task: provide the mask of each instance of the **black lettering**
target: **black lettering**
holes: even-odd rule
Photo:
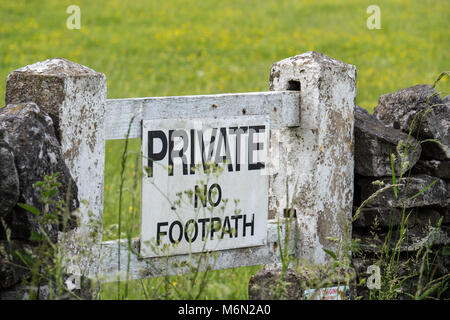
[[[148,173],[148,177],[153,177],[153,161],[158,161],[163,160],[167,152],[167,138],[164,132],[160,130],[156,130],[154,131],[148,131],[148,167],[151,169],[146,173]],[[154,147],[154,139],[160,139],[162,146],[161,151],[157,152],[155,152]]]
[[[211,133],[209,149],[207,154],[205,154],[205,147],[203,137],[203,133],[202,131],[198,131],[198,132],[199,141],[201,136],[201,147],[202,161],[203,169],[205,173],[209,173],[211,168],[210,168],[213,156],[214,148],[217,132],[217,128],[213,128]]]
[[[168,224],[168,222],[160,222],[158,223],[157,224],[157,245],[160,245],[160,236],[162,235],[166,235],[167,233],[167,231],[161,231],[161,227],[163,226],[167,226]]]
[[[185,239],[190,243],[195,241],[197,237],[198,233],[198,224],[196,223],[194,219],[189,219],[185,225]],[[188,233],[191,233],[192,235],[192,231],[187,228],[189,228],[189,224],[193,224],[194,228],[192,237],[189,237]]]
[[[190,132],[191,150],[191,154],[190,158],[191,162],[190,163],[190,175],[195,174],[195,130],[191,128]]]
[[[169,158],[168,156],[169,173],[168,171],[169,176],[173,176],[174,167],[173,166],[173,162],[174,158],[182,158],[182,167],[183,175],[187,175],[188,173],[187,159],[184,153],[187,151],[189,144],[188,136],[185,130],[169,130]],[[183,147],[179,150],[174,150],[174,139],[179,136],[183,142]]]
[[[235,171],[240,171],[241,155],[241,136],[247,131],[248,127],[246,126],[244,127],[230,127],[229,133],[232,134],[236,134],[236,146],[235,163],[236,161],[235,167]]]
[[[255,133],[265,132],[265,126],[261,125],[262,126],[251,126],[249,130],[248,147],[248,170],[258,170],[264,168],[265,166],[264,162],[258,162],[254,163],[253,160],[253,152],[263,150],[264,146],[263,142],[258,143],[254,143],[253,141],[253,137]]]
[[[202,219],[198,219],[198,223],[201,223],[202,225],[202,240],[204,241],[206,237],[206,222],[207,222],[211,219],[207,218],[200,218]]]
[[[222,194],[221,188],[217,183],[213,183],[209,189],[208,195],[208,199],[211,206],[215,207],[219,205],[221,200]],[[217,189],[217,198],[215,202],[213,202],[212,197],[213,189]]]
[[[203,205],[203,207],[206,207],[207,203],[207,185],[204,185],[202,188],[196,185],[195,186],[194,203],[194,207],[197,208],[198,206],[198,197],[200,197],[200,199]],[[203,190],[203,196],[201,193]]]
[[[243,237],[247,236],[246,235],[246,228],[249,227],[251,228],[251,236],[255,235],[254,234],[254,214],[252,214],[252,218],[251,222],[247,223],[246,220],[247,217],[248,216],[244,215],[243,220]]]
[[[240,215],[233,215],[235,216],[231,216],[231,219],[235,220],[235,237],[238,237],[238,223],[239,219],[240,219],[244,216]]]
[[[180,242],[183,236],[183,228],[181,222],[177,220],[176,220],[170,225],[169,230],[169,239],[171,243],[173,243]],[[173,237],[173,229],[176,224],[179,228],[179,235],[177,240],[176,241]]]
[[[212,240],[214,237],[214,233],[220,231],[221,225],[221,219],[218,217],[214,217],[212,218],[211,219],[211,230],[210,239]]]
[[[228,233],[230,238],[232,238],[233,237],[231,229],[230,220],[229,216],[226,216],[224,220],[222,228],[221,239],[223,238],[226,233]]]
[[[217,163],[224,162],[222,163],[227,163],[228,171],[231,172],[233,171],[231,156],[228,144],[226,129],[226,127],[222,127],[221,129],[220,127],[220,133],[219,138],[217,144],[215,162]],[[225,155],[221,156],[220,153],[222,147],[222,143],[224,145]]]

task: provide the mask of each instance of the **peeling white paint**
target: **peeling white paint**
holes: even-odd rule
[[[40,83],[40,87],[27,93],[27,98],[31,101],[40,101],[44,99],[48,104],[43,110],[53,114],[58,119],[61,147],[64,158],[73,178],[77,182],[79,200],[85,200],[79,204],[80,227],[64,235],[66,249],[68,249],[67,258],[78,266],[85,273],[95,273],[98,267],[98,261],[92,261],[85,253],[84,249],[98,247],[92,244],[101,242],[101,232],[103,204],[103,184],[105,148],[104,133],[104,117],[106,101],[106,79],[104,75],[86,67],[61,58],[55,58],[33,64],[11,72],[7,81],[12,81],[14,75],[21,76],[18,85],[27,86],[32,83]],[[60,97],[51,97],[48,88],[59,86],[62,80],[63,90]],[[50,155],[52,162],[57,160]],[[49,116],[48,121],[52,121]]]
[[[295,81],[300,83],[301,115],[300,127],[283,129],[280,144],[280,172],[270,177],[269,199],[269,209],[280,215],[286,206],[286,181],[289,185],[289,196],[294,202],[300,229],[300,242],[298,246],[298,252],[301,257],[315,263],[328,263],[329,259],[323,250],[325,248],[336,252],[338,244],[328,241],[327,237],[342,239],[344,235],[345,223],[349,223],[351,215],[353,196],[353,111],[355,106],[356,88],[356,71],[355,67],[314,52],[309,52],[274,63],[271,69],[270,88],[277,91],[289,89],[289,82]]]

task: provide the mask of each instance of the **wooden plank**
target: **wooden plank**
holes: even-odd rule
[[[158,97],[120,99],[107,99],[106,111],[105,136],[106,140],[125,139],[131,118],[135,117],[130,130],[129,138],[140,138],[140,120],[180,118],[182,119],[203,118],[207,117],[214,118],[228,116],[269,115],[271,120],[271,128],[294,127],[300,125],[300,93],[296,91],[270,91],[270,92],[236,93],[209,95]]]
[[[277,228],[277,223],[271,219],[268,225],[268,239],[266,245],[263,246],[217,251],[207,254],[201,254],[182,255],[159,258],[150,258],[142,259],[137,255],[139,242],[138,240],[133,240],[132,245],[132,252],[130,256],[128,279],[131,280],[186,273],[192,272],[191,266],[200,270],[204,270],[207,266],[213,270],[237,267],[279,263],[280,259]],[[119,279],[123,281],[127,279],[128,253],[127,246],[127,240],[120,240],[120,249],[118,240],[102,242],[102,252],[100,261],[101,267],[101,273],[95,277],[103,282],[113,282]],[[294,222],[291,227],[290,238],[291,253],[294,253],[295,226]],[[282,241],[284,242],[284,236],[285,222],[280,222],[280,231]],[[120,255],[120,269],[118,269],[118,255]]]

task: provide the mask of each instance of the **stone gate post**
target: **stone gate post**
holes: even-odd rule
[[[287,90],[300,90],[300,126],[281,129],[279,133],[279,170],[269,178],[269,218],[282,214],[283,209],[293,205],[296,212],[300,230],[300,237],[296,253],[310,262],[321,264],[329,262],[330,258],[322,249],[327,249],[336,252],[339,246],[339,240],[351,240],[351,235],[347,232],[351,230],[350,219],[352,213],[354,156],[354,139],[353,135],[356,88],[356,67],[333,59],[322,54],[312,51],[279,61],[272,65],[270,75],[270,90],[276,91]],[[289,186],[289,198],[293,203],[286,203],[286,182]]]
[[[104,121],[106,102],[106,76],[89,68],[61,58],[55,58],[29,65],[11,72],[7,78],[6,89],[6,104],[32,101],[52,117],[65,161],[77,185],[80,203],[80,226],[72,233],[66,234],[64,242],[69,250],[67,254],[82,275],[96,274],[99,260],[99,246],[92,245],[101,243],[103,200],[104,165],[105,158]],[[89,256],[86,250],[92,251]]]

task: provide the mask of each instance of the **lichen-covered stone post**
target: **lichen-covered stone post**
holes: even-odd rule
[[[40,62],[15,70],[8,75],[6,86],[6,104],[32,101],[51,116],[55,126],[56,134],[61,144],[62,152],[66,163],[78,187],[78,195],[81,202],[79,227],[72,233],[65,234],[64,242],[67,246],[67,255],[77,267],[75,272],[79,272],[84,275],[97,273],[98,251],[94,250],[94,243],[100,243],[101,239],[103,199],[104,165],[105,158],[104,124],[106,101],[106,76],[86,67],[61,58],[56,58]],[[89,253],[85,250],[94,251]]]
[[[340,241],[350,240],[353,193],[354,159],[354,139],[353,135],[356,88],[356,70],[355,66],[338,61],[316,52],[309,52],[274,63],[271,68],[270,79],[270,90],[276,91],[287,90],[300,90],[300,127],[283,128],[279,133],[279,154],[278,169],[269,179],[269,219],[283,214],[283,209],[292,205],[296,211],[299,229],[299,241],[297,245],[297,255],[311,263],[324,264],[329,263],[331,259],[323,249],[338,251]],[[289,187],[289,205],[287,202],[287,183]]]

